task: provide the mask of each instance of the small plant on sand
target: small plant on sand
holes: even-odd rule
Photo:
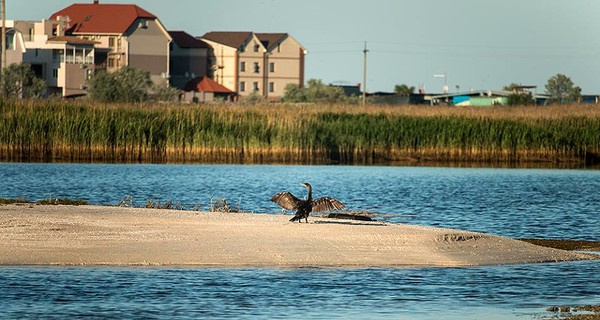
[[[121,207],[134,207],[134,201],[132,196],[131,195],[127,195],[119,202],[118,206]]]
[[[210,212],[225,212],[229,213],[236,212],[242,212],[241,207],[241,199],[238,199],[238,204],[236,208],[229,207],[228,202],[227,204],[227,199],[223,198],[219,198],[215,199],[211,197],[210,202]]]
[[[145,208],[164,209],[180,210],[184,210],[184,206],[180,203],[178,202],[174,202],[170,200],[168,200],[162,204],[160,200],[154,201],[155,200],[151,198],[149,199],[148,199],[146,203]]]
[[[16,204],[31,203],[31,201],[21,198],[16,198],[12,199],[8,198],[0,198],[0,205]]]
[[[71,205],[73,206],[86,205],[90,204],[86,201],[81,199],[75,200],[68,199],[64,198],[63,199],[59,198],[47,198],[49,199],[45,199],[37,201],[36,204],[41,205]]]

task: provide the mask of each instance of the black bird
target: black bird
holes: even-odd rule
[[[299,199],[289,192],[285,191],[276,194],[270,199],[286,210],[296,210],[295,216],[288,221],[298,221],[300,224],[303,217],[308,224],[307,219],[311,212],[319,212],[337,209],[344,209],[345,205],[333,198],[329,197],[323,197],[313,200],[312,195],[312,186],[308,183],[302,183],[302,185],[308,189],[308,195],[305,200]]]

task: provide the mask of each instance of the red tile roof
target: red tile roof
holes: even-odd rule
[[[207,48],[210,46],[203,41],[195,38],[189,34],[183,31],[169,31],[170,36],[177,45],[182,48]]]
[[[198,77],[191,80],[186,84],[184,90],[187,91],[207,92],[220,93],[233,94],[234,92],[223,86],[217,83],[213,80],[205,76],[206,77]]]
[[[124,4],[74,4],[53,14],[49,19],[55,19],[59,16],[68,16],[70,19],[70,27],[68,31],[74,34],[124,34],[135,21],[140,18],[157,19],[156,16],[141,8],[136,5]]]
[[[244,43],[252,34],[252,32],[209,32],[204,35],[201,38],[219,43],[230,47],[237,48],[241,47]]]

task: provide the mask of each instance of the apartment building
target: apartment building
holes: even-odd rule
[[[222,32],[221,32],[208,32],[200,38],[211,46],[211,50],[209,59],[210,71],[215,81],[233,91],[243,98],[255,92],[270,100],[280,100],[284,93],[286,85],[292,83],[302,86],[304,82],[304,63],[306,51],[299,42],[287,33]]]
[[[208,56],[209,46],[203,41],[198,39],[183,31],[168,31],[173,40],[170,46],[170,82],[171,86],[184,90],[188,82],[196,78],[201,78],[207,75]]]
[[[65,97],[84,95],[87,91],[87,82],[94,74],[94,57],[95,53],[94,42],[64,35],[67,22],[61,18],[54,20],[43,20],[39,22],[23,21],[7,21],[7,64],[29,63],[36,75],[47,82],[47,95],[59,95]]]
[[[61,17],[68,22],[65,33],[85,40],[94,41],[96,50],[94,60],[96,70],[106,70],[111,73],[125,66],[138,68],[148,71],[153,82],[157,84],[166,83],[170,75],[169,47],[172,39],[168,32],[156,16],[136,5],[130,4],[101,4],[99,0],[95,0],[91,3],[71,5],[51,15],[51,20],[55,20]]]

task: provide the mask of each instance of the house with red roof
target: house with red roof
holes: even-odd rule
[[[65,19],[68,23],[65,31],[68,35],[95,42],[96,48],[94,59],[96,70],[105,70],[112,72],[126,66],[138,68],[148,71],[154,83],[158,84],[167,82],[170,74],[169,46],[172,39],[168,32],[157,17],[153,14],[134,4],[105,4],[95,0],[91,3],[79,3],[73,4],[52,14],[50,19],[55,20],[60,17]]]
[[[301,44],[290,35],[286,33],[223,32],[209,32],[200,37],[203,41],[209,44],[211,48],[209,59],[209,70],[216,82],[235,92],[242,98],[246,97],[255,92],[269,100],[275,101],[280,100],[284,93],[285,87],[289,84],[295,84],[302,86],[304,82],[304,62],[307,51]]]
[[[188,102],[212,102],[217,100],[228,101],[233,101],[236,95],[233,91],[219,84],[207,76],[200,77],[197,77],[189,81],[184,88],[183,101]]]

